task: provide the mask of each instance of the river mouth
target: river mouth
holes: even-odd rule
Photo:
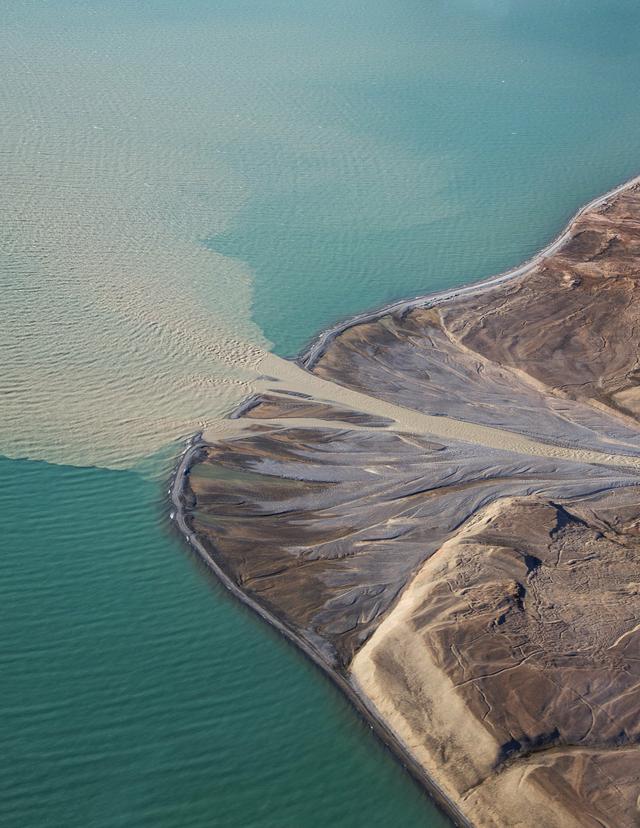
[[[313,333],[366,309],[483,278],[525,260],[553,238],[580,205],[637,171],[639,125],[637,39],[640,11],[630,3],[584,2],[522,4],[460,0],[442,6],[374,0],[365,7],[335,2],[156,0],[60,0],[54,3],[4,3],[0,36],[0,148],[0,418],[3,636],[1,709],[6,726],[4,759],[0,761],[0,822],[7,825],[202,827],[270,826],[439,826],[444,822],[332,686],[265,626],[234,605],[167,528],[166,480],[188,435],[214,428],[244,399],[262,388],[256,365],[267,352],[293,357]]]
[[[523,787],[532,819],[561,828],[604,820],[608,801],[595,795],[600,766],[605,763],[622,793],[619,821],[630,825],[637,805],[628,766],[638,734],[625,723],[636,677],[618,673],[622,661],[635,649],[640,469],[640,427],[626,401],[637,392],[636,292],[640,257],[640,181],[635,178],[581,209],[555,242],[525,265],[482,283],[364,313],[322,334],[297,364],[268,357],[264,388],[232,414],[233,433],[211,431],[187,450],[175,475],[172,497],[178,528],[227,588],[325,671],[455,823],[472,826],[522,819],[512,786]],[[620,709],[620,722],[594,715],[589,696],[595,705]],[[594,613],[588,608],[591,593],[604,608]],[[575,702],[558,700],[567,685]],[[592,719],[582,724],[585,705]]]

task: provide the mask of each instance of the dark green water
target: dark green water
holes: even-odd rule
[[[400,823],[409,826],[444,826],[421,793],[318,671],[241,607],[233,603],[189,555],[167,525],[165,504],[158,486],[134,472],[60,466],[40,462],[0,460],[0,501],[3,505],[1,570],[3,625],[1,644],[3,745],[0,796],[0,823],[3,827],[46,826],[109,826],[292,826],[386,826]]]

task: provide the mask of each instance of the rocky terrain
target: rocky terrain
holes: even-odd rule
[[[434,301],[427,298],[345,324],[301,360],[303,380],[293,389],[266,378],[263,390],[241,408],[236,432],[210,436],[193,450],[179,483],[182,520],[192,541],[234,586],[357,693],[369,711],[390,730],[397,750],[409,757],[458,821],[477,826],[634,826],[640,824],[640,424],[640,185],[634,183],[579,214],[555,248],[510,279]]]

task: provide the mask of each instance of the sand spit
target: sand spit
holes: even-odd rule
[[[209,430],[184,456],[172,490],[180,529],[229,588],[296,643],[332,676],[457,823],[478,826],[629,826],[637,824],[640,783],[640,734],[635,715],[640,699],[639,615],[640,513],[639,339],[640,335],[640,182],[635,180],[587,205],[549,248],[522,267],[480,285],[404,303],[359,317],[323,335],[297,365],[265,355],[258,390],[220,429]]]

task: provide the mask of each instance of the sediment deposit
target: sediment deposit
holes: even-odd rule
[[[283,388],[273,358],[262,391],[241,408],[236,429],[195,446],[179,473],[174,491],[183,531],[234,588],[350,688],[456,820],[477,826],[637,826],[640,785],[640,467],[640,184],[633,182],[585,208],[549,250],[510,276],[438,297],[426,297],[349,322],[319,340],[289,373],[296,387]]]

